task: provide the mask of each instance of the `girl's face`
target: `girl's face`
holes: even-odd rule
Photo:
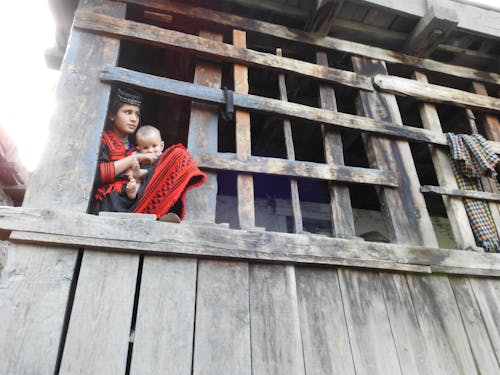
[[[110,119],[113,124],[113,128],[115,132],[118,136],[125,137],[131,134],[133,134],[139,124],[140,116],[140,108],[137,106],[129,104],[123,104],[119,108],[115,114],[110,116]]]

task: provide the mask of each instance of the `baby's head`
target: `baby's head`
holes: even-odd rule
[[[163,151],[164,147],[164,143],[161,138],[161,134],[159,130],[155,127],[150,125],[144,125],[137,130],[136,137],[137,148],[140,153],[152,153],[156,155],[156,156],[160,156]]]

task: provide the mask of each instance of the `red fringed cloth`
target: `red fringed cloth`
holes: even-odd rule
[[[100,187],[96,190],[95,197],[96,200],[100,200],[114,190],[116,192],[121,192],[124,185],[128,183],[128,179],[116,179],[114,165],[114,161],[120,160],[136,151],[136,147],[131,147],[128,151],[123,144],[113,131],[107,129],[102,135],[101,143],[106,147],[108,151],[107,154],[109,161],[100,163],[98,168],[100,173],[101,181],[104,185]]]
[[[162,154],[155,165],[155,169],[144,190],[132,211],[136,213],[146,213],[155,214],[158,219],[167,214],[174,204],[180,199],[182,208],[179,216],[182,220],[185,215],[184,201],[187,191],[204,183],[206,178],[205,174],[199,170],[188,152],[182,144],[178,144],[170,147]]]

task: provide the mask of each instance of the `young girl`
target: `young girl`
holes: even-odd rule
[[[129,136],[134,133],[139,124],[142,96],[136,91],[129,88],[118,88],[115,94],[109,110],[109,125],[103,133],[95,182],[95,198],[91,204],[89,211],[95,214],[101,211],[145,213],[152,213],[161,219],[170,212],[176,213],[182,221],[185,215],[184,200],[187,190],[200,185],[204,182],[206,177],[197,167],[184,147],[180,144],[171,146],[159,156],[154,153],[134,153],[137,149],[129,144]],[[153,164],[137,192],[136,198],[132,199],[127,196],[127,186],[130,181],[125,173],[137,162],[141,164]]]

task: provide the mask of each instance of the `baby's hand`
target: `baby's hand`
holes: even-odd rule
[[[140,160],[141,164],[153,164],[153,163],[157,158],[157,156],[152,153],[143,153],[145,154],[139,154],[138,156],[140,155]]]

